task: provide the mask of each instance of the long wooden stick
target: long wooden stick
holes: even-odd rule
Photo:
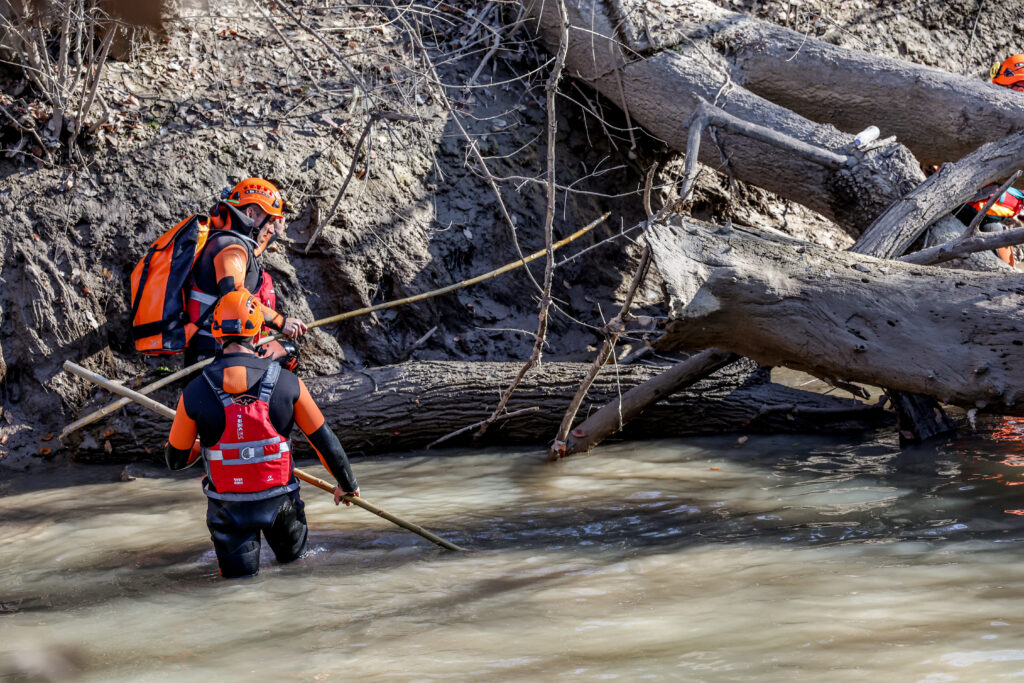
[[[377,311],[412,303],[431,298],[479,283],[518,268],[543,256],[547,253],[547,249],[542,249],[530,255],[478,276],[435,290],[402,299],[384,303],[347,312],[318,320],[308,325],[310,329]],[[567,237],[552,245],[552,250],[557,249],[577,239],[605,221],[611,213],[606,213],[596,220]]]
[[[548,251],[545,249],[481,275],[439,289],[405,298],[351,311],[312,322],[308,325],[308,329],[314,328],[377,311],[391,308],[431,298],[482,282],[518,268],[545,255]],[[124,406],[129,400],[119,400],[83,417],[64,428],[60,436],[62,438]],[[145,395],[165,386],[175,380],[190,374],[210,363],[213,359],[207,359],[187,367],[171,375],[140,389],[137,393]],[[557,249],[577,239],[605,221],[610,214],[606,213],[598,219],[576,232],[552,245],[552,251]],[[283,335],[276,335],[260,341],[266,343]]]
[[[61,433],[58,438],[62,439],[71,433],[111,413],[132,402],[132,398],[122,397],[102,408],[66,426]],[[140,389],[138,393],[143,395],[151,393],[178,380],[211,363],[215,359],[211,357],[167,376]]]
[[[173,420],[175,411],[163,404],[69,361],[65,361],[63,368],[108,390],[138,403],[163,416]],[[346,494],[342,499],[365,509],[399,526],[415,533],[449,550],[462,551],[466,549],[443,539],[419,526],[390,513],[362,498]],[[333,494],[335,487],[326,482],[298,468],[294,468],[294,476]]]
[[[348,501],[365,509],[396,525],[413,532],[449,550],[456,551],[466,551],[467,549],[450,542],[417,525],[390,513],[362,498],[350,495],[344,495],[341,500]],[[296,477],[321,489],[333,494],[336,487],[328,482],[295,467],[294,472]]]

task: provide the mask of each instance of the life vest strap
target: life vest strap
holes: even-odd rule
[[[265,440],[261,442],[250,442],[235,444],[221,443],[221,449],[204,449],[205,457],[211,461],[219,461],[226,466],[232,465],[255,464],[279,459],[291,451],[290,441],[279,439]],[[224,450],[236,450],[240,453],[238,458],[224,457]],[[280,444],[277,452],[267,453],[266,446]]]
[[[281,366],[277,363],[272,362],[264,374],[261,380],[258,396],[259,400],[269,404],[271,396],[275,388],[281,372]]]
[[[264,500],[287,493],[298,490],[299,488],[299,482],[293,479],[289,484],[283,485],[260,491],[244,493],[234,492],[218,492],[211,489],[209,482],[209,476],[203,478],[203,489],[206,496],[210,498],[227,501],[255,501]]]

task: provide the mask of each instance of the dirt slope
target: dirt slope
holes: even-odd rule
[[[422,57],[395,24],[366,6],[307,8],[302,20],[328,38],[346,60],[344,65],[311,35],[277,12],[272,23],[255,15],[251,2],[223,0],[204,8],[170,7],[166,41],[137,45],[131,60],[109,63],[101,94],[110,117],[98,134],[84,142],[84,163],[46,167],[24,152],[0,157],[0,307],[0,396],[5,420],[0,425],[0,457],[20,466],[43,447],[59,453],[57,443],[41,439],[64,423],[96,392],[59,370],[64,359],[80,362],[110,376],[148,381],[160,362],[134,354],[126,321],[128,274],[151,240],[189,213],[205,211],[222,188],[250,174],[274,178],[299,209],[281,246],[267,258],[285,312],[310,320],[452,283],[515,259],[515,246],[489,186],[467,161],[466,144],[423,72]],[[414,340],[439,328],[413,355],[421,359],[513,360],[526,358],[535,326],[535,288],[520,272],[461,293],[316,331],[303,344],[305,373],[322,373],[403,360]],[[980,17],[973,2],[883,4],[837,0],[815,3],[757,2],[722,3],[833,41],[980,76],[995,55],[1024,49],[1012,42],[1024,27],[1017,2],[987,2]],[[561,103],[558,182],[587,192],[560,195],[555,231],[561,237],[607,210],[614,214],[581,248],[633,224],[643,216],[637,192],[643,170],[662,157],[657,143],[640,136],[634,150],[618,116],[590,93],[567,81]],[[489,59],[474,88],[451,91],[460,115],[497,176],[538,178],[544,161],[543,65],[546,58],[520,33]],[[564,312],[555,314],[548,354],[564,358],[585,355],[598,336],[584,324],[601,325],[600,305],[608,311],[629,272],[624,239],[591,252],[557,272],[555,293]],[[446,83],[468,83],[491,44],[489,29],[515,17],[513,4],[450,3],[422,20],[428,52]],[[740,188],[740,203],[726,200],[724,182],[710,174],[694,211],[820,236],[820,242],[846,246],[821,218],[753,189]],[[541,184],[521,179],[501,184],[524,252],[540,249],[544,199]],[[326,215],[355,155],[358,177],[308,256],[301,252],[314,224]],[[415,115],[416,123],[379,124],[370,136],[371,146],[354,150],[369,109],[375,106]],[[16,70],[0,71],[5,107],[27,107],[33,100],[31,88]],[[11,127],[0,129],[1,147],[12,149],[21,135]],[[671,12],[673,0],[651,0],[651,10]],[[358,73],[367,89],[352,88],[349,67]],[[526,81],[511,80],[516,74],[537,71]]]

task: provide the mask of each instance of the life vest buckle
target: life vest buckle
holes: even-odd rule
[[[239,454],[240,459],[245,460],[250,460],[256,457],[256,449],[252,446],[248,446],[240,449]]]

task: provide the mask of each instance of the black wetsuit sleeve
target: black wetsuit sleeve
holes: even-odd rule
[[[351,467],[346,454],[337,437],[325,422],[320,428],[307,436],[311,444],[320,456],[322,462],[335,478],[342,490],[346,492],[355,492],[359,486]]]
[[[297,393],[293,405],[295,423],[306,436],[324,466],[335,478],[342,489],[347,492],[352,492],[359,488],[346,454],[337,437],[327,424],[322,413],[312,398],[303,382],[295,377]],[[282,371],[282,377],[292,374]]]

